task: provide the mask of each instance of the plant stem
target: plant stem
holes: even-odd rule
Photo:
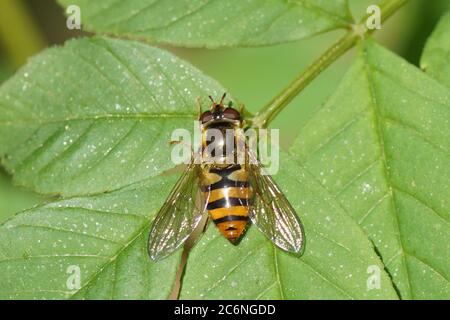
[[[390,17],[407,2],[410,0],[385,0],[381,2],[379,6],[381,10],[381,16],[383,20],[384,21],[385,21]],[[360,24],[365,22],[370,14],[366,14],[361,20]],[[368,30],[368,33],[371,33],[377,29],[373,29],[375,30]]]
[[[301,91],[327,67],[339,57],[353,47],[358,38],[353,32],[350,32],[340,39],[314,62],[289,85],[267,105],[254,116],[252,123],[253,126],[260,128],[266,127],[284,108]]]
[[[353,25],[353,28],[348,32],[316,60],[289,85],[255,115],[251,121],[252,126],[259,128],[265,128],[303,89],[325,69],[332,63],[356,45],[359,39],[372,32],[375,30],[368,30],[365,25],[366,20],[370,15],[368,14],[362,18],[360,23]],[[380,4],[381,16],[384,21],[397,11],[397,10],[409,0],[385,0]]]

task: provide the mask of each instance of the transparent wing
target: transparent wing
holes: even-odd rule
[[[206,202],[199,188],[198,181],[198,165],[190,164],[186,168],[179,180],[172,190],[168,198],[157,215],[152,225],[148,241],[148,251],[152,260],[159,260],[169,255],[181,246],[198,225],[206,208]]]
[[[254,160],[253,164],[249,164],[249,181],[254,193],[253,202],[250,211],[250,218],[260,231],[280,248],[289,252],[298,253],[302,251],[304,240],[304,232],[300,221],[295,211],[287,199],[270,176],[261,174],[261,166],[254,155],[249,156]]]

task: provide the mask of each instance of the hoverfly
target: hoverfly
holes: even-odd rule
[[[180,247],[197,227],[205,214],[209,214],[209,218],[213,220],[221,234],[233,244],[237,244],[245,231],[250,221],[267,237],[280,248],[286,251],[296,253],[301,252],[304,241],[304,235],[302,226],[293,208],[270,176],[262,174],[262,168],[254,153],[250,152],[249,148],[245,148],[246,156],[245,164],[228,164],[221,162],[195,164],[193,160],[186,168],[157,215],[152,225],[148,241],[148,252],[152,260],[159,260],[167,256]],[[199,118],[202,141],[200,153],[208,147],[207,132],[212,129],[237,131],[238,128],[243,129],[243,120],[240,112],[230,106],[224,106],[225,93],[217,104],[211,96],[212,104],[209,110],[200,114]],[[242,139],[236,134],[235,139]],[[225,152],[224,157],[231,156]],[[225,141],[215,142],[225,144]],[[231,152],[236,153],[236,147]]]

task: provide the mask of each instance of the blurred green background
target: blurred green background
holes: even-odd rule
[[[207,74],[221,82],[251,112],[256,112],[290,82],[296,76],[343,34],[341,30],[296,42],[269,47],[212,50],[196,49],[165,48],[189,61]],[[81,31],[67,29],[63,8],[57,5],[55,0],[0,0],[0,82],[4,81],[26,62],[27,58],[49,46],[61,44],[68,39],[85,35]],[[445,10],[450,9],[450,0],[410,0],[410,2],[391,18],[375,36],[380,42],[417,66],[427,38]],[[353,52],[349,52],[326,70],[297,97],[278,117],[271,125],[275,128],[282,128],[280,133],[283,147],[288,147],[312,112],[330,95],[351,63]],[[30,192],[11,185],[10,177],[0,168],[0,222],[14,213],[46,200]],[[368,5],[379,2],[374,0],[349,0],[353,15],[358,18],[363,15]]]

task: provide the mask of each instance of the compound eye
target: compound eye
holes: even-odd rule
[[[213,116],[211,112],[209,111],[204,112],[202,115],[201,115],[199,120],[203,123],[205,123],[211,120],[212,120]]]
[[[223,112],[223,117],[227,119],[234,120],[239,120],[240,118],[240,113],[236,110],[232,108],[228,107]]]

